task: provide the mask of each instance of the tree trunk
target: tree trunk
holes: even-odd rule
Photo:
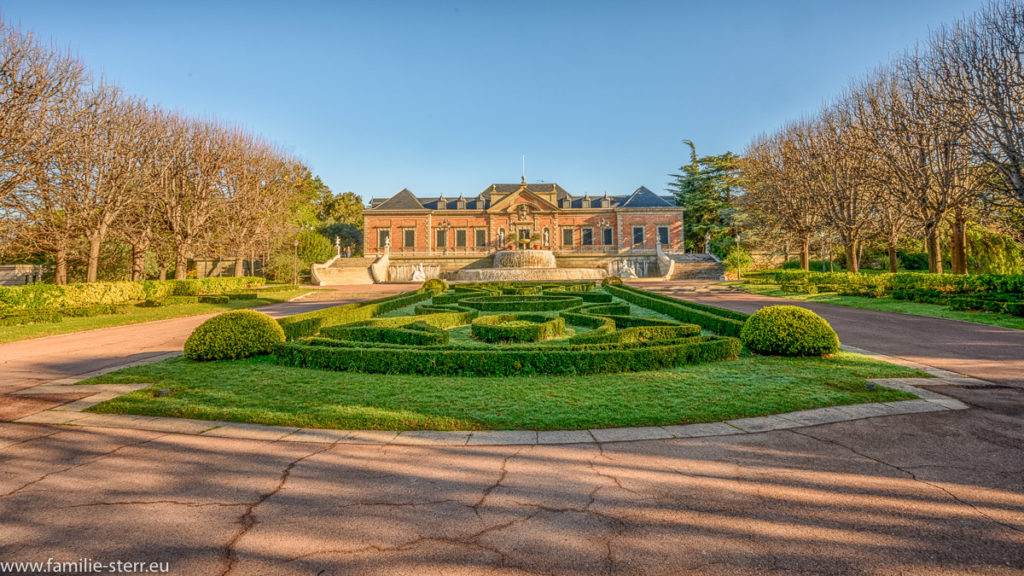
[[[804,235],[799,238],[800,246],[800,251],[799,256],[801,269],[806,271],[809,270],[810,250],[810,235]]]
[[[929,267],[929,272],[940,274],[943,272],[942,266],[941,243],[937,225],[927,229],[926,236],[926,249],[928,253]]]
[[[951,256],[951,272],[954,274],[967,274],[967,257],[966,253],[967,249],[966,230],[967,220],[966,215],[963,210],[957,210],[953,222],[951,229],[951,240],[950,244]]]
[[[132,281],[145,281],[145,263],[147,248],[147,242],[141,241],[132,244]]]
[[[240,277],[244,276],[244,261],[241,256],[237,256],[234,262],[234,268],[233,275],[236,277]]]
[[[67,249],[62,247],[56,251],[55,258],[55,284],[62,285],[67,284]]]
[[[162,263],[159,267],[159,280],[164,281],[168,280],[167,279],[167,266],[163,264]]]
[[[847,241],[844,247],[845,251],[847,270],[853,273],[859,273],[859,263],[858,259],[859,253],[859,240],[855,239]]]
[[[890,237],[888,240],[888,250],[889,272],[894,273],[898,272],[898,264],[899,264],[897,247],[898,241],[896,238]]]
[[[180,253],[176,255],[175,266],[174,279],[186,279],[187,275],[187,257]]]
[[[96,282],[98,274],[98,266],[100,254],[101,240],[102,237],[98,234],[90,234],[89,239],[89,249],[87,271],[87,282]]]

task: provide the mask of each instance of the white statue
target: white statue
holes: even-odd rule
[[[386,238],[384,247],[385,253],[385,254],[389,255],[390,254],[390,250],[391,244],[390,236],[389,234]]]
[[[426,280],[426,275],[422,263],[420,263],[417,268],[415,268],[412,276],[412,280],[416,282],[422,282]]]
[[[639,278],[633,266],[627,262],[624,262],[620,268],[621,272],[621,277],[626,278]]]
[[[335,240],[334,244],[336,249],[336,257],[340,257],[341,255],[341,251],[340,238],[339,236],[335,236]]]

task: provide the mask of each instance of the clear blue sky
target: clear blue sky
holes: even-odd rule
[[[406,186],[419,196],[476,194],[492,182],[519,182],[521,154],[525,153],[528,181],[558,182],[573,194],[628,193],[641,184],[659,192],[688,155],[680,140],[693,139],[700,155],[742,150],[752,136],[815,109],[855,78],[925,37],[929,29],[976,9],[981,0],[657,2],[452,2],[430,1],[301,2],[92,1],[0,0],[2,18],[77,52],[92,70],[163,107],[243,125],[273,140],[307,164],[336,192],[353,190],[364,198],[389,196]]]

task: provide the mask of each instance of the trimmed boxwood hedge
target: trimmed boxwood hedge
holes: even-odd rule
[[[478,317],[471,322],[471,333],[473,337],[486,342],[536,342],[563,335],[565,328],[565,319],[561,317],[555,317],[537,314],[502,314]],[[511,322],[526,324],[510,326],[502,324]]]
[[[738,337],[743,327],[747,315],[692,302],[684,301],[644,291],[626,286],[617,286],[610,284],[603,288],[616,296],[626,301],[664,314],[683,322],[696,324],[708,330],[724,336]]]
[[[517,376],[533,374],[565,375],[611,373],[662,369],[688,364],[733,359],[739,354],[741,346],[737,339],[707,336],[676,343],[621,349],[567,349],[561,348],[537,350],[515,348],[487,350],[444,349],[438,350],[409,349],[397,354],[394,349],[374,348],[356,348],[288,343],[279,345],[274,351],[278,363],[290,366],[371,373],[459,376]]]
[[[584,301],[578,296],[557,296],[538,295],[534,296],[489,296],[464,298],[459,301],[460,305],[470,307],[481,311],[494,312],[536,312],[564,310],[582,305]]]
[[[406,328],[400,328],[369,326],[335,326],[322,329],[321,334],[329,339],[363,342],[386,343],[421,346],[440,345],[449,344],[449,334],[442,330],[428,331],[420,329],[411,329],[412,325]]]
[[[457,286],[416,307],[417,315],[382,318],[372,316],[426,299],[416,293],[401,295],[329,313],[333,323],[343,316],[357,320],[321,327],[323,317],[308,317],[290,325],[301,326],[304,338],[276,347],[277,362],[288,365],[378,373],[456,375],[587,374],[659,369],[689,363],[735,358],[741,348],[738,339],[718,336],[700,336],[701,325],[629,316],[630,304],[606,302],[585,303],[580,296],[594,289],[592,284],[570,285],[575,295],[557,292],[566,286],[553,286],[540,296],[498,296],[492,285]],[[547,303],[567,300],[574,305],[555,316],[539,314],[505,314],[484,316],[466,304],[513,303],[518,306],[527,301]],[[471,332],[477,338],[511,344],[492,348],[447,345],[431,334],[473,321]],[[549,327],[564,329],[565,322],[588,327],[593,330],[558,343],[535,345],[510,342],[554,336]],[[667,306],[677,303],[637,289],[621,288],[640,305]],[[703,314],[722,322],[740,322],[682,306],[687,314]],[[500,323],[530,320],[534,324],[500,327]]]
[[[763,354],[790,356],[819,356],[833,354],[839,350],[840,342],[835,332],[825,319],[808,309],[789,305],[778,305],[762,308],[748,319],[741,333],[741,341],[751,351]]]
[[[18,310],[11,312],[5,312],[3,316],[0,316],[0,326],[15,326],[42,323],[58,323],[62,321],[64,317],[59,311],[44,309],[38,309],[34,310]]]
[[[210,318],[194,330],[184,344],[184,357],[194,360],[206,360],[237,359],[272,352],[275,346],[285,341],[284,331],[276,321],[265,314],[250,310],[236,310]]]
[[[436,293],[424,287],[418,290],[378,299],[332,307],[283,318],[278,320],[285,332],[287,339],[291,340],[315,334],[322,327],[346,324],[366,320],[378,315],[429,299]]]

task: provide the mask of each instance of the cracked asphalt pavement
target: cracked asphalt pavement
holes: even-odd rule
[[[1019,417],[979,408],[973,410],[880,418],[744,436],[560,446],[442,447],[265,442],[115,429],[0,424],[0,561],[92,558],[97,561],[128,560],[170,562],[171,574],[730,574],[1020,574],[1024,567],[1024,436]]]

